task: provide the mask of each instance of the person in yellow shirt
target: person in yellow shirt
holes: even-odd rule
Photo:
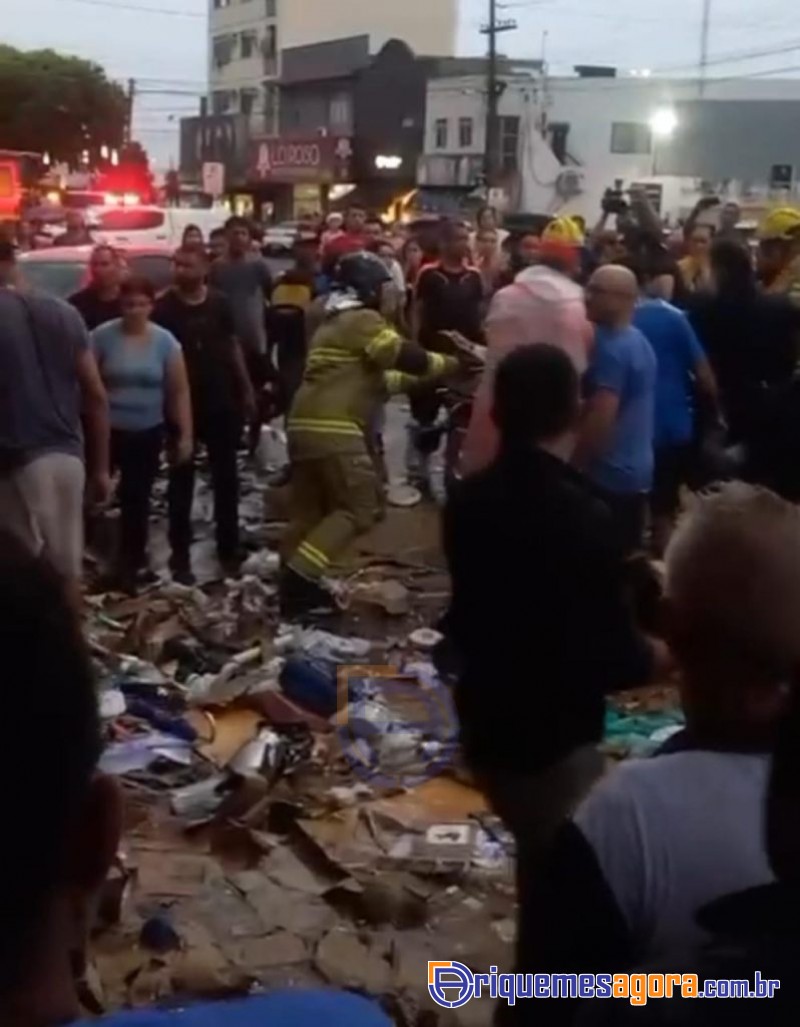
[[[767,215],[759,229],[758,272],[764,291],[769,294],[787,296],[800,306],[800,209],[786,206],[774,209]]]

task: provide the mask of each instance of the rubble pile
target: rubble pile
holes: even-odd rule
[[[281,526],[264,519],[266,487],[248,472],[243,497],[244,537],[253,551],[237,580],[220,581],[211,561],[199,560],[201,586],[190,588],[163,581],[135,599],[106,593],[88,598],[86,631],[97,668],[106,744],[101,767],[120,781],[127,798],[125,844],[101,901],[84,1001],[90,1012],[244,993],[270,986],[330,984],[379,996],[401,1027],[486,1024],[491,1021],[491,1001],[476,1001],[455,1012],[434,1007],[428,995],[425,968],[428,959],[456,959],[476,968],[510,970],[514,929],[513,842],[459,765],[452,695],[435,671],[431,657],[442,637],[431,627],[447,599],[449,583],[438,565],[438,518],[425,507],[389,510],[341,597],[342,614],[324,630],[281,623],[277,608],[278,557],[271,548]],[[674,690],[655,687],[615,698],[607,718],[606,753],[614,758],[649,754],[681,725]],[[200,487],[195,516],[199,526],[209,519],[207,488]],[[273,515],[280,519],[279,489],[269,495]],[[202,557],[211,540],[200,540],[194,551]]]
[[[239,992],[286,983],[356,988],[385,999],[399,1023],[414,1024],[431,1013],[424,970],[427,959],[448,958],[509,967],[513,930],[512,841],[458,768],[455,718],[449,688],[439,680],[430,658],[439,633],[418,626],[426,608],[419,595],[425,569],[392,561],[364,568],[350,582],[337,632],[280,623],[276,603],[277,556],[265,547],[246,560],[241,579],[189,588],[165,582],[134,599],[107,594],[90,598],[87,633],[101,684],[100,707],[107,739],[101,768],[118,778],[128,797],[125,848],[103,898],[95,943],[92,1000],[98,1010]],[[337,633],[345,626],[363,629],[363,634]]]

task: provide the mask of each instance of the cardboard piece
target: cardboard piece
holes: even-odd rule
[[[379,995],[390,989],[392,973],[389,964],[376,949],[363,943],[356,935],[343,930],[331,930],[323,939],[318,946],[315,958],[315,967],[331,985],[349,988],[362,989],[372,995]]]
[[[277,966],[287,966],[307,961],[308,954],[304,941],[296,935],[284,930],[280,930],[264,937],[244,940],[236,945],[234,963],[255,970],[262,970]]]
[[[162,849],[138,849],[135,856],[138,890],[140,894],[156,896],[174,897],[193,896],[202,891],[207,881],[218,872],[215,863],[206,857]]]
[[[225,767],[241,748],[255,736],[262,719],[255,711],[244,709],[224,710],[215,717],[216,733],[212,741],[199,747],[200,754],[219,768]]]
[[[366,805],[369,809],[389,816],[412,829],[420,830],[434,824],[463,823],[474,815],[488,811],[489,807],[484,795],[476,789],[447,777],[436,777],[407,792],[387,799],[378,799]]]

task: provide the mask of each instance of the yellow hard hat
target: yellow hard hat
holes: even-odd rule
[[[792,207],[780,207],[768,212],[759,229],[758,236],[763,241],[786,239],[790,239],[800,233],[800,209]]]
[[[578,247],[582,245],[584,240],[583,235],[579,227],[571,217],[557,217],[549,223],[542,232],[541,239],[543,243],[554,242],[565,245]]]

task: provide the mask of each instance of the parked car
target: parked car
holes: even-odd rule
[[[96,240],[115,246],[165,244],[174,249],[181,244],[184,231],[189,224],[199,227],[207,241],[212,230],[223,227],[229,215],[225,208],[217,207],[206,210],[176,207],[136,206],[108,206],[90,208],[87,212],[87,221]]]
[[[32,287],[37,288],[61,298],[66,298],[84,286],[88,280],[89,268],[92,246],[54,247],[20,254],[18,262],[24,281]],[[166,245],[156,246],[144,246],[116,247],[124,258],[131,273],[144,276],[152,282],[157,291],[166,290],[172,279],[172,248]]]

